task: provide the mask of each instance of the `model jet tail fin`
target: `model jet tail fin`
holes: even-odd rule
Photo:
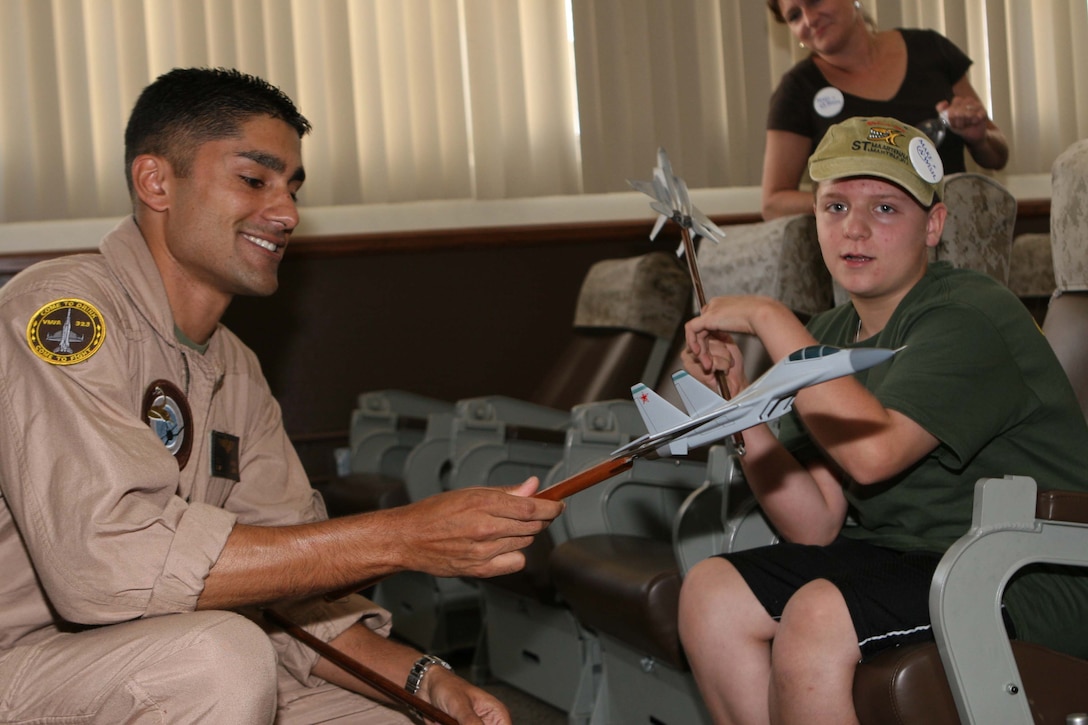
[[[673,382],[689,415],[694,418],[713,410],[723,407],[726,403],[725,399],[689,374],[685,371],[678,371],[672,375]]]
[[[641,383],[632,387],[632,397],[649,433],[653,435],[685,423],[691,418],[671,404],[650,388]]]

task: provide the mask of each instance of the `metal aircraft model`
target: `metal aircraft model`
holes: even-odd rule
[[[660,455],[686,455],[690,449],[715,442],[758,424],[770,421],[791,411],[796,393],[802,388],[867,369],[888,360],[899,351],[879,348],[842,348],[826,345],[813,345],[798,350],[778,362],[731,400],[726,400],[683,371],[673,374],[673,380],[688,413],[681,411],[644,384],[632,386],[633,398],[649,432],[637,439],[613,452],[613,456],[639,457],[654,452]]]
[[[627,180],[630,187],[654,199],[649,206],[660,214],[649,236],[652,241],[670,218],[683,228],[699,236],[708,238],[717,243],[722,241],[726,236],[724,232],[692,204],[685,182],[673,174],[671,164],[664,149],[659,147],[657,154],[658,164],[653,171],[653,178],[649,181]]]

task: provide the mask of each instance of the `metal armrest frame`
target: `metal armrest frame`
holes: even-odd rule
[[[965,723],[1032,723],[1032,715],[1000,612],[1002,593],[1011,576],[1022,567],[1039,561],[1088,567],[1088,525],[1061,521],[1050,521],[1036,518],[1037,486],[1033,479],[1021,476],[982,479],[976,484],[972,528],[948,550],[937,568],[930,593],[930,608],[936,641],[961,720]]]

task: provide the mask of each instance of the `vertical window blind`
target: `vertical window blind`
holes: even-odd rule
[[[767,101],[781,74],[804,53],[758,0],[0,0],[0,222],[118,216],[130,210],[124,179],[122,140],[127,114],[140,90],[159,74],[178,66],[230,66],[265,77],[291,95],[316,128],[303,145],[308,178],[301,203],[326,206],[442,199],[501,199],[627,190],[625,178],[643,178],[663,145],[692,188],[759,185]],[[1005,174],[1046,173],[1059,151],[1088,133],[1088,0],[862,0],[880,27],[931,27],[945,34],[975,60],[969,78],[1010,140],[1011,158]]]

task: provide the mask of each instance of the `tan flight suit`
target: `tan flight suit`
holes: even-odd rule
[[[336,714],[371,710],[372,719],[354,714],[350,722],[404,722],[400,715],[309,676],[317,655],[281,632],[267,635],[249,620],[228,612],[193,612],[204,581],[235,523],[281,525],[324,519],[324,505],[310,485],[283,428],[281,414],[252,351],[223,326],[214,333],[204,354],[178,343],[164,286],[133,218],[127,218],[102,241],[101,253],[65,257],[33,266],[0,289],[0,633],[0,722],[71,715],[71,722],[117,722],[146,715],[154,722],[271,722],[278,690],[280,721],[323,722]],[[387,634],[389,614],[360,596],[331,603],[318,599],[282,609],[326,642],[360,619]],[[217,692],[228,693],[222,710],[208,709]],[[330,716],[307,714],[308,703],[319,709],[330,703]]]

